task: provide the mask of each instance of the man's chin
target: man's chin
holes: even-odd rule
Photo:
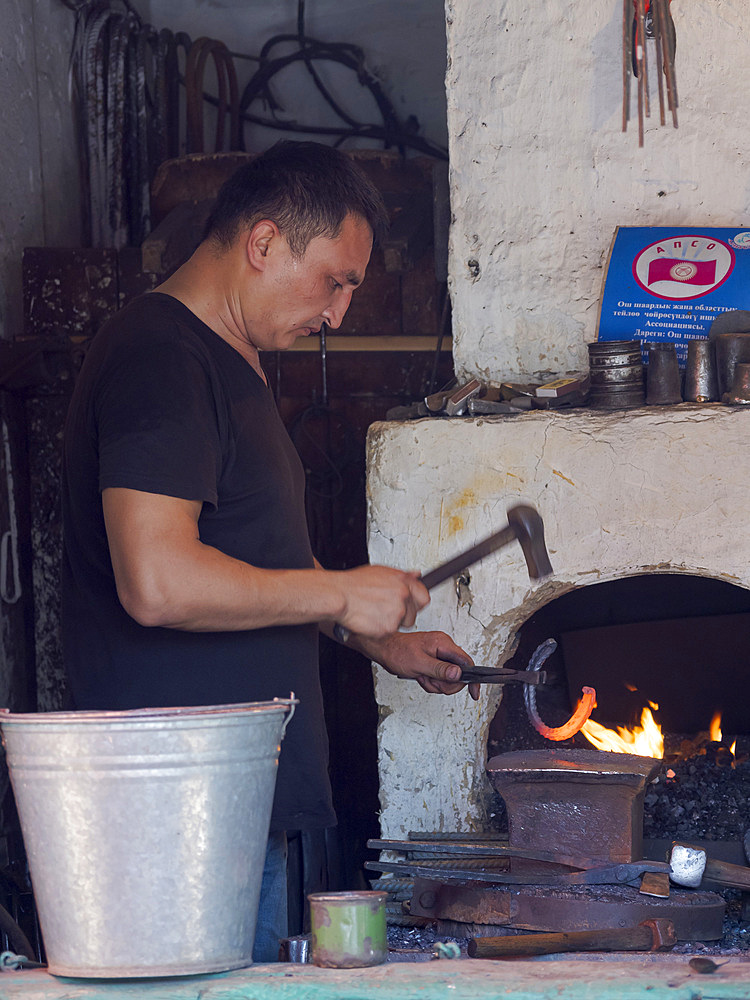
[[[281,350],[287,350],[293,347],[299,339],[304,339],[310,336],[314,332],[309,328],[302,328],[293,330],[278,338],[278,345],[272,349]]]

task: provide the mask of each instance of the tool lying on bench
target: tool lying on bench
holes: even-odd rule
[[[372,870],[431,879],[442,882],[455,881],[479,881],[507,885],[540,885],[561,887],[579,885],[638,885],[643,874],[649,872],[668,872],[670,867],[666,862],[639,861],[606,866],[562,874],[547,874],[521,875],[508,872],[453,868],[431,868],[421,862],[368,862],[363,867]]]
[[[705,850],[676,842],[671,845],[670,862],[671,868],[670,877],[673,883],[684,887],[695,888],[700,887],[703,878],[721,885],[750,892],[750,867],[730,863],[708,857]]]
[[[634,927],[589,930],[581,931],[479,938],[470,938],[467,948],[469,958],[496,958],[585,951],[653,951],[670,949],[678,942],[673,922],[663,918],[645,920]]]

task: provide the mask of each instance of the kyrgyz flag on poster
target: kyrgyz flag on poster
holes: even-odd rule
[[[656,282],[666,280],[698,285],[709,285],[714,283],[716,279],[716,260],[699,261],[694,260],[667,258],[656,258],[649,263],[648,276],[648,286]]]

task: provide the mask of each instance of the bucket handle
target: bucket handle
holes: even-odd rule
[[[288,699],[275,697],[272,702],[285,705],[287,707],[288,713],[286,716],[282,725],[281,738],[283,740],[288,726],[295,712],[296,707],[299,703],[299,699],[296,699],[293,690]]]

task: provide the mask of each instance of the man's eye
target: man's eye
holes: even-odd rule
[[[334,279],[332,279],[331,283],[334,291],[341,289],[343,287],[341,283],[340,283]]]

